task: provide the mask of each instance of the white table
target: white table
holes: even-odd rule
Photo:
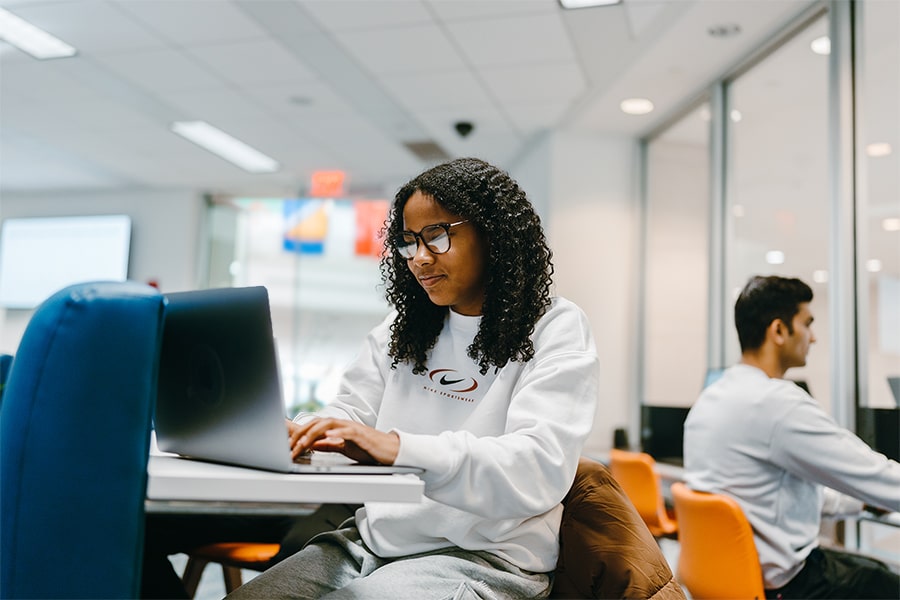
[[[418,476],[406,474],[395,475],[286,474],[196,461],[151,453],[148,466],[147,498],[145,504],[147,512],[182,512],[264,514],[310,514],[318,505],[326,503],[359,504],[370,501],[381,502],[420,502],[425,484]]]

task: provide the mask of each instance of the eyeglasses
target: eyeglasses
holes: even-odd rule
[[[418,233],[410,231],[402,231],[394,237],[393,244],[398,254],[407,259],[413,259],[418,249],[418,239],[425,244],[429,251],[435,254],[442,254],[447,252],[451,246],[449,232],[450,228],[468,222],[468,220],[462,220],[454,223],[440,223],[429,225],[421,229]]]

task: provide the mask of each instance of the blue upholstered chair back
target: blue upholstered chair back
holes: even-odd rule
[[[0,354],[0,402],[2,402],[2,397],[8,375],[12,362],[13,356],[6,354]]]
[[[16,351],[0,407],[0,598],[135,598],[139,595],[148,453],[164,304],[163,297],[154,288],[129,281],[73,285],[53,295],[34,312]]]

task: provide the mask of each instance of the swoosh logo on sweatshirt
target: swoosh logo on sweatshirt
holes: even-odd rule
[[[474,391],[478,386],[478,382],[474,378],[462,376],[454,369],[436,369],[429,372],[428,376],[431,381],[437,385],[441,386],[449,391],[457,393],[464,393]]]

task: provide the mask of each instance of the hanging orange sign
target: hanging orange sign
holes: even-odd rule
[[[310,196],[315,197],[320,197],[333,198],[342,196],[345,177],[345,172],[341,171],[315,171],[311,177],[311,183]]]

